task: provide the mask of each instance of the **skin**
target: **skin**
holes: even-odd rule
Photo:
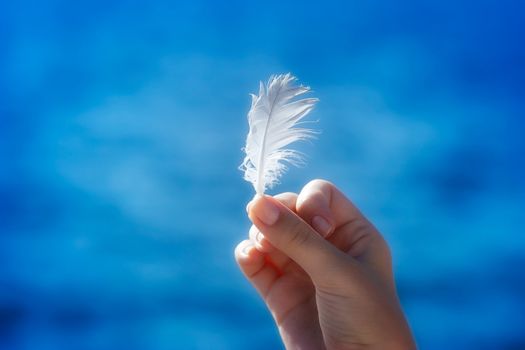
[[[380,233],[336,187],[327,181],[315,180],[305,186],[299,194],[285,193],[273,197],[257,196],[247,206],[248,215],[253,223],[249,233],[249,239],[240,242],[235,251],[235,256],[241,270],[264,300],[275,321],[286,349],[361,349],[404,350],[417,349],[397,296],[389,247]]]

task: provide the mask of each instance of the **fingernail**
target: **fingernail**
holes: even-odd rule
[[[261,242],[264,237],[262,233],[259,231],[258,231],[255,236],[255,240],[259,243]]]
[[[318,232],[324,237],[328,236],[332,230],[332,225],[324,218],[320,216],[315,216],[312,220],[312,225],[314,229]]]
[[[242,250],[242,254],[246,255],[247,257],[249,254],[251,249],[255,247],[254,246],[253,244],[247,244]]]
[[[279,217],[279,208],[270,200],[263,198],[257,202],[257,206],[255,214],[260,221],[269,226],[275,224]]]

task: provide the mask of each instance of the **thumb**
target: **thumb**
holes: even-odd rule
[[[314,282],[318,282],[330,276],[339,275],[341,268],[348,270],[348,263],[353,266],[354,260],[332,245],[320,236],[314,229],[288,208],[273,198],[268,196],[255,198],[249,205],[248,214],[251,220],[270,242],[275,247],[288,256],[304,269]]]

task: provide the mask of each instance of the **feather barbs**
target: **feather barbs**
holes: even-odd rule
[[[248,113],[249,132],[246,141],[246,145],[244,149],[246,156],[240,168],[245,171],[244,178],[252,183],[257,193],[262,195],[266,190],[276,184],[281,176],[287,170],[286,163],[297,165],[302,164],[302,157],[299,152],[285,148],[291,143],[312,138],[315,132],[310,129],[299,127],[303,118],[312,110],[318,99],[314,98],[295,99],[297,97],[311,91],[309,87],[294,84],[297,79],[289,73],[283,75],[271,76],[266,86],[261,81],[258,95],[251,94],[252,100],[251,107]]]

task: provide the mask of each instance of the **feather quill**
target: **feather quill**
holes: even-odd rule
[[[272,76],[265,86],[261,81],[258,95],[251,94],[252,100],[251,107],[248,113],[249,131],[244,149],[246,155],[240,169],[244,171],[244,179],[252,183],[258,195],[263,195],[266,189],[270,188],[278,182],[280,177],[287,169],[286,163],[297,165],[302,164],[302,156],[299,152],[285,147],[296,141],[310,139],[316,132],[306,128],[298,127],[305,116],[312,110],[318,99],[314,98],[295,99],[297,97],[311,91],[309,87],[295,84],[297,79],[289,73],[282,75]]]

